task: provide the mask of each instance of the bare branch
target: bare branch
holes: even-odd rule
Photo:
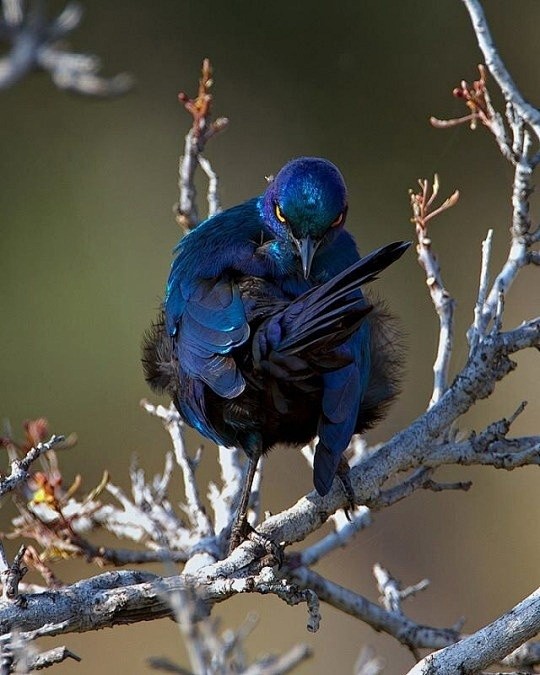
[[[33,493],[31,504],[20,504],[15,533],[31,536],[49,551],[116,564],[164,561],[168,577],[116,570],[66,587],[58,581],[37,552],[27,551],[24,561],[40,571],[49,589],[19,583],[23,573],[23,551],[10,567],[0,546],[0,565],[6,598],[27,604],[24,612],[11,601],[0,606],[1,645],[9,650],[17,633],[22,645],[40,637],[171,616],[182,626],[194,672],[204,672],[210,658],[225,671],[229,659],[238,664],[236,672],[252,675],[287,672],[308,656],[308,649],[300,645],[281,656],[261,659],[248,667],[241,652],[246,630],[218,634],[216,623],[208,618],[214,605],[240,593],[273,594],[289,604],[306,603],[308,631],[318,630],[322,601],[390,634],[417,654],[417,649],[441,649],[410,672],[432,673],[442,658],[448,673],[456,663],[476,671],[504,657],[505,665],[519,666],[539,662],[538,649],[533,643],[508,656],[509,652],[539,629],[540,601],[535,594],[489,626],[470,637],[460,635],[461,627],[439,628],[418,624],[405,615],[402,602],[427,587],[426,579],[405,589],[381,564],[373,569],[382,597],[382,607],[314,572],[310,567],[370,524],[374,513],[420,490],[468,490],[470,482],[437,482],[436,468],[447,464],[487,465],[508,470],[521,466],[540,464],[540,436],[508,438],[512,423],[524,408],[464,438],[455,431],[455,423],[475,402],[490,395],[499,381],[516,367],[511,355],[524,348],[540,348],[540,317],[503,333],[503,312],[507,290],[526,264],[539,264],[539,254],[531,247],[540,240],[540,228],[533,229],[529,208],[533,171],[540,159],[532,144],[540,128],[540,114],[515,94],[515,86],[499,60],[485,56],[487,65],[507,86],[506,118],[494,109],[486,84],[487,70],[480,65],[480,77],[471,86],[464,80],[455,92],[467,104],[469,115],[437,124],[444,127],[461,123],[482,124],[493,133],[502,153],[515,167],[512,201],[512,243],[507,261],[490,286],[489,269],[492,235],[490,230],[483,246],[481,274],[473,324],[469,330],[470,357],[452,384],[448,378],[453,342],[454,301],[446,290],[428,231],[429,221],[457,203],[457,192],[437,206],[438,182],[420,181],[420,192],[411,195],[419,257],[440,322],[439,345],[434,370],[434,387],[429,409],[390,441],[373,451],[352,440],[350,480],[358,506],[349,522],[337,510],[347,504],[338,482],[324,499],[312,491],[286,511],[260,519],[260,468],[252,489],[250,521],[259,533],[222,560],[243,481],[244,469],[239,450],[220,448],[221,486],[210,484],[209,497],[213,513],[207,513],[196,477],[200,453],[191,456],[185,446],[183,424],[175,408],[143,404],[148,412],[161,420],[170,435],[174,453],[167,454],[163,472],[150,480],[135,462],[131,469],[131,496],[109,482],[108,475],[83,499],[76,499],[78,480],[68,490],[54,489],[53,478],[60,476],[55,459],[47,459],[48,470],[26,488]],[[207,141],[227,125],[226,119],[211,120],[212,66],[204,60],[197,97],[178,96],[193,119],[180,164],[180,196],[176,219],[187,230],[199,223],[194,180],[198,166],[208,178],[208,215],[220,212],[217,175],[203,154]],[[79,6],[69,5],[48,28],[48,39],[35,42],[41,62],[61,85],[97,91],[96,59],[61,51],[55,43],[81,20]],[[16,0],[4,0],[0,34],[14,36],[44,23],[39,10],[44,0],[30,1],[28,11]],[[24,450],[24,459],[11,455],[11,475],[0,482],[0,495],[26,483],[31,463],[61,440],[54,438]],[[268,566],[260,541],[287,546],[318,530],[330,518],[335,530],[299,552],[285,554],[285,566]],[[142,552],[91,544],[85,534],[99,527],[146,547]],[[185,514],[177,515],[167,496],[177,466],[184,478]],[[494,50],[477,1],[463,0],[475,21],[481,46]],[[359,674],[380,673],[380,661],[369,657],[357,666]],[[164,659],[153,661],[154,667],[181,673],[189,672]],[[171,561],[186,562],[181,574],[169,569]],[[111,505],[97,501],[100,493],[112,495]],[[308,462],[313,460],[313,447],[303,449]],[[487,648],[478,649],[478,639],[486,640]]]
[[[480,279],[477,301],[475,307],[473,324],[469,329],[467,333],[467,337],[470,347],[470,355],[477,346],[481,336],[485,332],[485,327],[482,320],[482,314],[485,304],[487,296],[489,283],[489,267],[491,254],[493,235],[493,230],[490,229],[485,239],[482,244],[482,261]]]
[[[80,94],[102,97],[118,96],[127,92],[133,86],[133,78],[125,73],[106,79],[97,74],[101,66],[98,57],[75,53],[67,50],[60,45],[59,41],[76,28],[82,19],[82,7],[76,2],[69,3],[56,18],[48,23],[44,0],[31,0],[27,3],[12,0],[3,2],[3,10],[0,14],[0,40],[8,43],[11,48],[7,55],[0,60],[0,89],[9,88],[35,69],[40,69],[48,72],[57,87]]]
[[[452,644],[459,638],[459,633],[453,629],[434,628],[415,623],[405,615],[388,611],[360,595],[341,586],[304,567],[291,570],[291,576],[300,587],[310,588],[316,593],[320,600],[344,612],[365,622],[378,631],[383,631],[391,635],[408,647],[437,649]]]
[[[27,548],[23,545],[19,549],[11,565],[1,572],[0,577],[2,581],[2,599],[12,602],[20,606],[24,606],[24,600],[19,594],[19,584],[24,576],[28,572],[28,568],[23,565],[24,556]],[[2,555],[5,559],[5,554]]]
[[[80,663],[81,658],[65,646],[61,646],[53,649],[42,652],[29,658],[28,663],[28,671],[39,670],[47,668],[62,662],[68,659],[72,659]]]
[[[258,575],[241,577],[226,577],[222,575],[223,566],[205,567],[197,575],[162,578],[149,573],[129,571],[115,571],[75,583],[60,590],[53,590],[26,596],[27,605],[24,614],[8,604],[0,608],[0,621],[4,634],[0,641],[8,640],[12,630],[17,630],[24,640],[32,640],[46,635],[50,636],[74,632],[84,632],[114,625],[135,623],[175,615],[169,598],[176,593],[195,592],[195,601],[192,616],[193,622],[205,617],[214,603],[223,601],[239,593],[273,594],[292,605],[306,602],[308,609],[308,630],[317,630],[320,618],[317,597],[309,588],[299,589],[275,577],[270,568],[264,568]]]
[[[481,64],[477,67],[479,71],[479,79],[474,81],[472,85],[463,79],[453,91],[455,97],[463,100],[471,113],[458,119],[441,120],[431,116],[430,121],[433,127],[442,129],[449,128],[469,122],[471,130],[476,130],[479,121],[492,132],[504,157],[513,164],[516,160],[515,150],[511,145],[502,116],[494,109],[486,83],[487,79],[487,74],[485,66]]]
[[[526,642],[519,647],[501,661],[501,665],[519,668],[524,666],[527,667],[536,666],[540,664],[540,642]]]
[[[173,403],[166,409],[162,406],[153,406],[147,402],[143,402],[143,406],[147,412],[161,419],[172,440],[176,460],[183,473],[186,498],[187,502],[186,509],[191,522],[199,539],[213,536],[213,527],[201,500],[196,480],[193,461],[188,457],[184,441],[183,428],[183,423]]]
[[[482,8],[479,0],[462,0],[470,16],[473,27],[475,33],[486,64],[500,88],[505,99],[510,102],[519,114],[535,131],[536,135],[540,138],[540,114],[538,110],[526,102],[506,68],[495,46]]]
[[[462,639],[457,643],[426,657],[409,671],[409,675],[454,675],[458,672],[465,673],[474,673],[494,663],[499,662],[511,652],[540,631],[540,589],[538,589],[524,600],[492,623],[471,635]]]
[[[174,673],[178,675],[194,675],[193,672],[174,663],[168,659],[163,657],[150,657],[147,661],[151,669],[158,671],[170,673]]]
[[[263,659],[243,672],[243,675],[284,675],[292,671],[304,661],[312,656],[312,650],[306,645],[297,645],[287,652],[279,656],[270,656]]]
[[[15,634],[10,642],[0,645],[0,672],[4,675],[11,673],[27,673],[48,668],[64,661],[70,658],[76,661],[82,661],[79,657],[64,646],[55,648],[39,653],[26,641],[19,635]]]
[[[206,175],[208,179],[208,189],[207,193],[208,209],[208,217],[211,217],[221,211],[219,195],[218,188],[219,190],[219,178],[208,160],[199,153],[198,160],[199,165]]]
[[[221,471],[222,487],[221,492],[213,482],[210,486],[209,496],[214,513],[215,523],[214,527],[216,534],[221,540],[226,537],[234,518],[235,510],[241,490],[243,478],[242,464],[240,459],[241,451],[234,448],[230,449],[223,446],[218,446],[218,461]]]
[[[0,480],[0,497],[13,490],[27,480],[29,476],[29,469],[32,463],[38,459],[42,455],[52,449],[57,445],[61,443],[66,439],[62,436],[53,435],[48,442],[43,442],[38,444],[27,452],[24,458],[20,459],[15,459],[11,461],[11,471],[9,475]]]
[[[364,647],[361,651],[354,667],[354,675],[381,675],[384,671],[384,660],[376,656],[376,655],[372,647]]]
[[[403,613],[401,606],[403,600],[416,594],[429,586],[429,580],[425,579],[412,586],[402,589],[400,582],[396,579],[380,564],[376,563],[373,569],[379,591],[382,595],[383,606],[390,612]]]
[[[437,208],[433,210],[432,205],[438,194],[439,186],[438,176],[435,175],[432,187],[426,179],[418,181],[422,190],[416,194],[410,189],[410,197],[413,214],[413,221],[416,225],[418,261],[425,271],[427,283],[433,303],[439,317],[440,326],[439,341],[437,355],[433,368],[434,372],[434,384],[433,393],[428,407],[433,406],[441,397],[448,386],[448,373],[452,351],[453,341],[454,310],[455,302],[445,287],[442,278],[441,270],[436,256],[432,249],[431,240],[428,234],[428,221],[455,205],[460,197],[457,190]]]
[[[211,120],[212,97],[210,90],[213,84],[213,76],[212,67],[209,60],[204,58],[197,97],[193,99],[183,92],[179,92],[178,99],[193,117],[193,126],[185,137],[184,152],[179,161],[179,202],[174,208],[177,222],[183,230],[188,231],[196,227],[199,222],[199,217],[196,199],[195,176],[198,165],[202,168],[209,180],[208,195],[208,215],[212,216],[221,211],[220,207],[217,176],[208,159],[202,156],[208,140],[225,129],[228,125],[228,118],[219,118],[214,121]]]
[[[304,550],[300,555],[301,563],[306,566],[310,566],[315,564],[323,557],[340,547],[344,547],[356,533],[367,527],[371,524],[371,513],[369,508],[362,506],[354,511],[350,520],[346,520],[336,527],[335,531]]]

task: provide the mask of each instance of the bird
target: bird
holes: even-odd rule
[[[394,242],[361,257],[354,239],[345,227],[348,211],[347,190],[343,176],[333,162],[317,157],[299,157],[288,162],[269,182],[264,193],[208,218],[188,233],[177,244],[160,314],[144,337],[142,358],[146,381],[158,393],[169,393],[183,421],[217,444],[244,449],[249,462],[230,542],[232,549],[247,537],[247,510],[251,487],[259,457],[278,445],[302,447],[318,436],[313,465],[313,485],[320,496],[328,494],[336,474],[345,477],[343,454],[353,435],[371,428],[382,417],[400,389],[402,349],[394,318],[381,302],[369,298],[361,288],[402,255],[411,242]]]

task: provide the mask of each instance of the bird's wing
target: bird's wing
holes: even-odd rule
[[[249,335],[249,327],[238,287],[234,280],[227,275],[209,279],[196,279],[184,284],[174,277],[174,267],[165,304],[166,323],[169,334],[175,338],[178,364],[190,376],[202,380],[218,395],[227,398],[234,398],[242,392],[245,386],[245,381],[230,353],[235,348],[244,343]]]
[[[319,494],[324,495],[329,491],[341,457],[357,427],[359,411],[369,384],[371,371],[371,325],[366,321],[339,349],[348,350],[355,356],[353,362],[344,367],[323,375],[323,390],[322,413],[319,423],[318,432],[319,440],[314,459],[314,483]],[[341,292],[350,291],[375,279],[377,274],[399,258],[409,246],[410,242],[396,242],[373,251],[336,277],[334,281],[341,278]]]

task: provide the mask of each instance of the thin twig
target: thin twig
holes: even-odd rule
[[[1,573],[0,577],[2,581],[2,599],[13,602],[20,606],[25,606],[24,597],[19,595],[19,584],[29,569],[23,564],[26,548],[23,544],[19,549],[12,563]]]
[[[37,444],[34,448],[30,449],[22,459],[14,459],[11,463],[11,471],[9,475],[0,480],[0,497],[13,490],[28,479],[30,465],[42,455],[64,441],[64,436],[53,435],[48,441]]]
[[[485,327],[482,320],[482,313],[484,309],[489,285],[489,267],[491,255],[493,235],[493,230],[489,229],[486,238],[482,244],[482,261],[480,279],[477,300],[474,311],[474,320],[473,325],[468,331],[467,336],[470,347],[470,353],[476,348],[481,337],[484,333]]]
[[[219,198],[219,187],[217,175],[213,169],[209,160],[202,155],[208,140],[228,127],[228,119],[222,117],[212,121],[212,106],[213,98],[210,92],[213,82],[213,76],[212,67],[209,59],[204,59],[199,84],[198,93],[195,98],[191,98],[184,92],[179,92],[178,99],[193,118],[193,124],[184,141],[184,150],[179,162],[179,199],[174,208],[177,222],[184,231],[189,231],[198,225],[199,217],[196,197],[195,178],[196,170],[200,166],[208,178],[208,215],[213,216],[221,210]]]
[[[200,539],[213,536],[213,527],[201,500],[197,484],[192,460],[188,457],[185,445],[183,431],[183,423],[173,403],[167,409],[162,406],[155,406],[143,400],[142,404],[146,411],[162,420],[172,440],[176,460],[183,473],[186,499],[186,510],[194,528]]]
[[[477,40],[486,64],[502,92],[505,100],[510,101],[519,114],[535,131],[536,135],[540,137],[540,113],[537,108],[526,102],[505,66],[494,43],[481,5],[478,0],[462,0],[469,14]]]
[[[426,179],[419,181],[421,190],[417,194],[410,190],[410,196],[413,213],[413,221],[416,227],[418,261],[425,271],[426,275],[426,280],[434,306],[439,317],[440,328],[437,355],[433,368],[434,374],[434,385],[429,407],[433,406],[441,397],[448,387],[448,374],[453,345],[454,319],[454,312],[455,302],[445,287],[442,278],[441,270],[436,256],[432,248],[432,243],[428,233],[428,222],[456,204],[460,194],[457,190],[437,208],[432,208],[439,191],[439,176],[435,175],[432,187]]]
[[[121,95],[130,90],[133,84],[133,79],[130,75],[123,73],[108,79],[98,75],[101,65],[97,57],[73,52],[66,49],[62,40],[79,25],[83,15],[82,6],[75,2],[68,3],[56,18],[49,20],[42,0],[31,0],[25,3],[15,0],[2,2],[3,11],[0,15],[0,40],[8,43],[10,47],[7,55],[0,59],[0,89],[10,88],[35,69],[43,70],[49,73],[55,85],[59,88],[80,94],[99,97],[108,97]]]

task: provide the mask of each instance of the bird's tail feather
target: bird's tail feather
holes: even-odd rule
[[[313,475],[314,481],[314,485],[319,495],[324,496],[328,493],[331,487],[341,458],[341,454],[333,453],[320,441],[317,445],[314,457],[314,471]]]
[[[398,259],[410,245],[410,242],[395,242],[372,252],[327,282],[305,293],[293,301],[282,313],[280,321],[284,332],[277,348],[282,353],[295,354],[323,343],[333,334],[332,346],[336,346],[344,341],[357,327],[372,308],[361,294],[351,295],[363,285],[375,279],[376,275]]]

